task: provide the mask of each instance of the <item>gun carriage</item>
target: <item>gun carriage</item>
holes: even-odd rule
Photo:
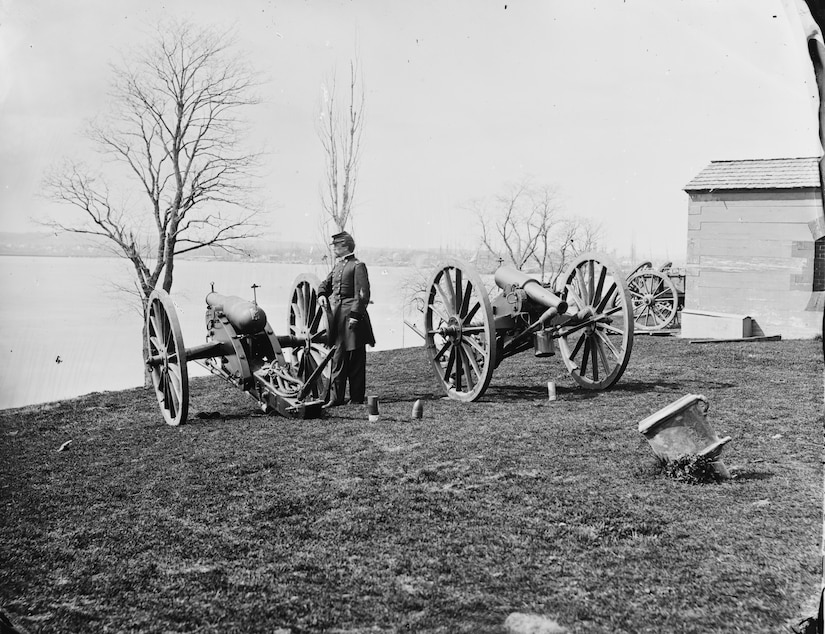
[[[164,419],[169,425],[178,425],[187,419],[189,401],[188,362],[193,361],[247,393],[258,402],[264,412],[299,418],[314,418],[322,416],[322,406],[329,389],[329,362],[332,352],[327,335],[330,316],[317,302],[318,279],[311,275],[301,275],[294,282],[290,296],[287,335],[276,335],[255,298],[251,301],[210,291],[206,298],[206,342],[190,348],[185,347],[174,303],[167,293],[160,289],[154,290],[149,299],[146,321],[148,356],[145,360]]]
[[[461,401],[475,401],[481,397],[489,385],[494,370],[503,359],[532,348],[538,357],[554,356],[557,341],[562,359],[575,382],[584,389],[601,390],[609,388],[617,382],[626,368],[631,353],[634,328],[633,311],[624,277],[602,254],[584,253],[572,264],[563,278],[560,295],[513,267],[500,266],[493,277],[500,292],[493,300],[477,272],[464,261],[449,259],[439,266],[430,279],[426,292],[424,308],[424,331],[417,331],[426,341],[426,352],[436,377],[449,397]]]
[[[658,331],[674,326],[678,320],[678,315],[684,304],[685,296],[685,275],[683,270],[673,268],[671,262],[667,262],[658,269],[654,268],[651,262],[647,261],[638,265],[627,278],[627,286],[632,300],[635,325],[639,331]]]

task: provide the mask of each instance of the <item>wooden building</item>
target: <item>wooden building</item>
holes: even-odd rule
[[[825,225],[816,158],[713,161],[684,187],[689,196],[685,311],[710,311],[750,316],[765,334],[794,338],[811,337],[821,332],[821,313],[825,299]]]

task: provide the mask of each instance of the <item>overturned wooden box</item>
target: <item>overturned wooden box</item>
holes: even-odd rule
[[[729,435],[721,439],[711,427],[707,420],[709,405],[707,398],[702,395],[688,394],[644,419],[639,424],[638,429],[645,437],[656,455],[662,460],[671,461],[689,455],[698,455],[712,459],[714,468],[721,477],[728,479],[729,475],[723,463],[717,457],[724,445],[732,439]]]

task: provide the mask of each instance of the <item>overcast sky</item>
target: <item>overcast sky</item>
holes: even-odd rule
[[[324,158],[315,130],[324,80],[335,70],[345,80],[350,59],[358,57],[366,85],[365,145],[355,212],[355,232],[359,245],[429,247],[472,246],[477,232],[473,217],[463,208],[469,200],[496,194],[508,184],[526,178],[558,188],[566,211],[603,222],[607,248],[651,258],[681,260],[685,254],[688,198],[681,188],[712,160],[819,155],[808,67],[780,0],[363,0],[199,1],[169,0],[0,0],[0,231],[37,230],[28,218],[71,211],[53,206],[37,196],[44,170],[63,158],[83,152],[83,124],[108,107],[109,64],[123,51],[149,41],[153,25],[174,16],[221,29],[234,25],[250,62],[266,79],[254,117],[253,138],[270,150],[263,179],[274,239],[316,241]]]

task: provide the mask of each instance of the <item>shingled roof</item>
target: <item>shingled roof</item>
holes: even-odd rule
[[[685,192],[697,191],[728,190],[817,188],[820,186],[818,168],[818,158],[812,157],[803,158],[767,159],[720,161],[713,161],[684,187]]]

